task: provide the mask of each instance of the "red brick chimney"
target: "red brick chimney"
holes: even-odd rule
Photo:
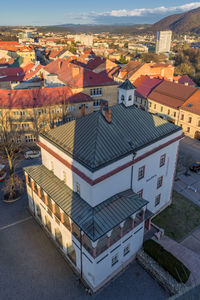
[[[102,113],[108,123],[111,123],[111,108],[107,107],[108,106],[104,106],[102,109]]]
[[[84,103],[81,107],[81,116],[85,116],[85,106]]]

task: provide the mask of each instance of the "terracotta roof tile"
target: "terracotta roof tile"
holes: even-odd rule
[[[41,107],[46,105],[59,104],[63,103],[64,98],[67,99],[73,95],[72,90],[68,87],[64,86],[62,87],[47,88],[37,89],[13,90],[0,89],[0,107],[13,108],[20,108],[37,107]]]
[[[157,102],[174,108],[179,108],[197,89],[192,87],[186,86],[168,81],[164,80],[149,94],[148,98]]]
[[[181,106],[181,109],[188,111],[192,113],[200,115],[200,91],[198,88],[195,93]]]

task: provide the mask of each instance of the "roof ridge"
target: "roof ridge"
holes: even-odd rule
[[[92,155],[94,159],[93,160],[93,164],[95,164],[97,153],[96,148],[97,150],[97,143],[99,132],[100,131],[99,128],[100,127],[99,124],[99,119],[101,116],[101,111],[96,112],[98,113],[98,116],[96,124],[96,137],[94,145],[93,153]]]

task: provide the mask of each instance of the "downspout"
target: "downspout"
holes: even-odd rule
[[[82,233],[83,233],[81,229],[80,234],[80,258],[81,262],[80,267],[80,282],[82,279],[83,268],[82,259]]]
[[[133,190],[132,186],[133,178],[133,166],[132,164],[131,171],[131,175],[130,188],[131,189]],[[133,156],[132,161],[134,161],[134,159],[137,153],[133,153]]]

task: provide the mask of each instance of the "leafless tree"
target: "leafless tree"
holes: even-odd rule
[[[9,171],[9,178],[5,182],[5,190],[8,195],[8,199],[13,199],[18,191],[22,188],[22,181],[16,174],[16,168],[23,158],[23,151],[22,132],[16,129],[12,123],[9,112],[2,111],[0,118],[0,157],[7,166]]]

